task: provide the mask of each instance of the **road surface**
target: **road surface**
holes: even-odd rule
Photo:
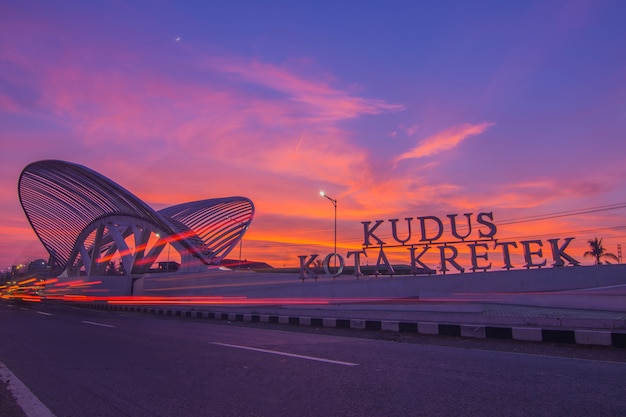
[[[165,317],[41,304],[14,304],[2,302],[0,306],[0,361],[18,377],[56,417],[73,416],[132,417],[223,416],[598,416],[626,416],[626,363],[484,349],[415,343],[398,343],[391,341],[279,330],[192,319]]]

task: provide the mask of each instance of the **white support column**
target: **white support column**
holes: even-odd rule
[[[89,268],[91,265],[91,257],[88,252],[87,248],[85,247],[84,242],[80,242],[78,243],[79,247],[79,251],[81,256],[81,261],[85,266],[87,270],[87,275],[89,275]],[[75,258],[70,261],[73,263]],[[69,270],[69,265],[68,268]]]
[[[145,253],[147,245],[149,241],[150,236],[152,232],[149,228],[144,228],[142,231],[138,226],[133,226],[133,230],[135,241],[135,251],[133,259],[133,265],[140,265],[139,269],[141,272],[145,272],[144,269],[148,269],[151,265],[144,265],[143,262],[145,259]]]
[[[92,253],[90,263],[88,264],[84,262],[82,263],[85,265],[87,276],[97,275],[97,263],[98,259],[103,236],[104,232],[104,225],[100,224],[97,230],[94,242],[92,248]]]
[[[109,234],[117,246],[125,273],[125,275],[129,276],[132,270],[133,264],[133,257],[125,241],[118,228],[112,223],[108,223],[107,225],[109,232]]]

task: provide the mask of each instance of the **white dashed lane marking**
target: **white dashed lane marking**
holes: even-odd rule
[[[96,326],[111,328],[113,328],[116,326],[112,325],[88,321],[82,321],[82,323],[88,324]]]
[[[360,364],[354,363],[334,360],[323,358],[295,354],[284,352],[270,350],[238,345],[234,345],[216,342],[212,342],[212,344],[222,346],[234,348],[254,351],[272,354],[303,359],[334,364],[348,366],[357,366]]]

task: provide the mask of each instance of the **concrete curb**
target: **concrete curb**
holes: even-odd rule
[[[626,348],[626,333],[603,330],[578,329],[574,328],[534,327],[499,325],[443,323],[424,321],[396,321],[349,318],[313,317],[294,315],[286,315],[239,313],[215,311],[196,311],[171,308],[145,307],[91,303],[76,303],[81,306],[87,308],[134,312],[159,315],[244,322],[257,323],[264,323],[363,330],[414,333],[425,335],[441,335],[470,338],[476,338],[509,339],[521,341],[607,346]]]

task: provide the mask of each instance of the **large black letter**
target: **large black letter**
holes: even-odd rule
[[[487,260],[488,260],[488,253],[487,251],[483,254],[479,255],[476,249],[478,247],[485,248],[483,249],[488,250],[488,245],[485,243],[474,243],[472,244],[468,244],[469,249],[470,247],[472,266],[472,271],[476,271],[477,269],[481,269],[485,271],[488,269],[491,269],[492,265],[491,261],[488,266],[478,266],[477,258],[481,258]]]
[[[442,236],[443,232],[443,224],[440,219],[434,216],[425,216],[423,217],[417,217],[420,221],[421,229],[421,237],[420,241],[431,241],[438,240]],[[435,221],[437,224],[438,230],[437,234],[433,237],[426,237],[426,230],[425,221],[429,219]]]
[[[479,230],[479,234],[480,238],[492,238],[496,235],[497,231],[497,227],[493,222],[493,215],[492,211],[487,213],[479,213],[477,217],[477,222],[488,227],[490,231],[486,234]],[[489,218],[492,221],[485,221],[484,218],[485,217]]]
[[[409,249],[411,256],[411,264],[412,272],[414,275],[422,272],[417,269],[416,264],[419,264],[426,273],[431,274],[436,273],[436,270],[431,269],[428,265],[424,264],[420,259],[428,250],[431,246],[425,245],[422,250],[420,254],[416,256],[415,253],[416,247],[410,247]]]
[[[570,264],[575,265],[579,265],[580,262],[564,252],[566,248],[569,244],[574,238],[565,238],[565,242],[559,249],[558,244],[558,239],[548,239],[548,242],[550,242],[553,256],[555,263],[553,266],[564,266],[564,261],[560,258],[564,258],[569,261]]]
[[[503,251],[503,255],[505,266],[502,268],[506,268],[508,270],[514,267],[511,262],[509,246],[514,246],[512,247],[517,248],[517,243],[515,242],[496,242],[496,243],[494,247],[495,250],[498,246],[502,246]]]
[[[383,250],[383,248],[381,245],[380,249],[376,264],[376,271],[374,271],[378,274],[380,273],[378,269],[381,265],[385,265],[385,266],[387,270],[387,274],[391,275],[395,274],[395,271],[392,266]]]
[[[354,271],[353,275],[358,276],[356,277],[363,275],[361,271],[360,264],[360,254],[364,254],[367,258],[367,254],[365,250],[361,250],[359,251],[351,251],[347,252],[347,256],[348,258],[352,255],[354,255],[354,261],[355,259],[354,267]]]
[[[406,221],[407,219],[408,234],[407,238],[403,240],[399,239],[397,235],[397,227],[396,223],[397,223],[399,219],[390,219],[389,221],[391,222],[392,228],[392,233],[394,240],[404,245],[405,243],[411,239],[411,222],[412,218],[405,218]]]
[[[458,251],[455,246],[451,246],[441,245],[443,246],[438,246],[440,253],[441,266],[441,270],[444,274],[448,270],[446,266],[446,262],[449,262],[455,268],[462,273],[464,272],[464,268],[459,265],[455,260],[458,255]],[[446,258],[445,253],[446,249],[450,249],[452,252],[451,256],[447,257]]]
[[[345,265],[343,257],[340,255],[335,253],[331,253],[326,256],[323,262],[323,268],[326,274],[333,277],[333,279],[340,275],[343,272]],[[336,272],[331,274],[329,267],[330,260],[334,255],[339,261],[339,266]]]
[[[305,262],[307,255],[298,256],[300,260],[300,278],[303,280],[311,277],[317,280],[318,276],[310,267],[311,263],[319,256],[316,254],[311,255],[309,260]]]
[[[524,267],[528,268],[533,267],[541,267],[546,265],[546,260],[544,259],[542,263],[532,263],[532,255],[537,255],[535,256],[543,257],[542,249],[541,248],[534,252],[530,250],[530,245],[535,244],[542,248],[543,244],[541,240],[531,240],[529,241],[523,241],[519,242],[524,246],[524,257],[526,261]]]
[[[466,213],[463,215],[467,217],[468,226],[468,230],[467,233],[463,236],[459,235],[457,231],[456,218],[457,214],[449,215],[446,216],[450,218],[451,226],[451,231],[452,235],[461,240],[463,240],[469,236],[471,234],[472,230],[471,221],[471,217],[472,213]]]
[[[369,240],[370,236],[376,240],[378,245],[383,245],[386,243],[380,239],[375,235],[372,233],[385,221],[381,220],[377,220],[375,225],[372,229],[367,229],[371,222],[367,221],[368,222],[361,222],[364,226],[364,241],[363,246],[370,246],[371,244]]]

